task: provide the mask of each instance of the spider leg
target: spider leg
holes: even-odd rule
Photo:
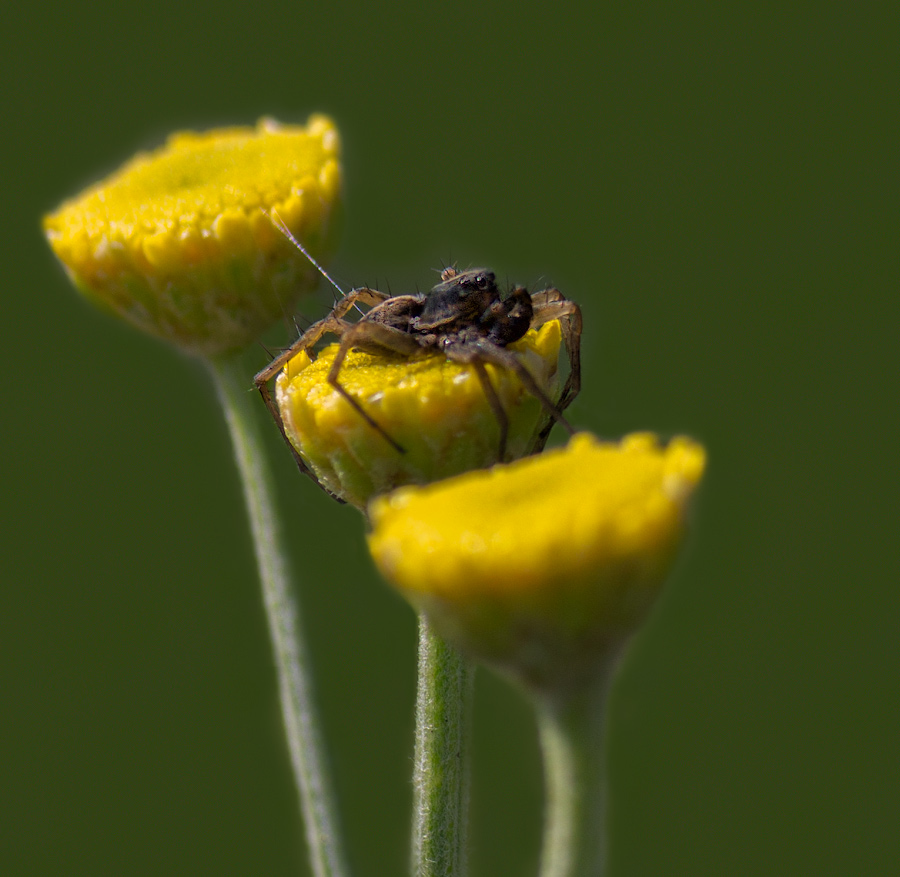
[[[301,472],[320,484],[292,444],[286,434],[281,414],[272,397],[269,382],[288,362],[301,352],[310,349],[325,335],[329,333],[341,337],[354,325],[343,320],[346,313],[360,301],[371,306],[377,305],[390,297],[384,293],[366,287],[353,290],[338,302],[328,316],[312,325],[295,341],[254,376],[254,383],[261,396],[266,407],[275,421]]]
[[[387,300],[390,296],[377,290],[365,288],[355,289],[339,300],[329,315],[311,326],[295,341],[278,355],[264,368],[258,372],[254,378],[254,383],[258,389],[272,378],[297,354],[312,347],[326,334],[330,332],[339,336],[343,335],[346,326],[351,325],[343,322],[343,318],[351,308],[355,307],[358,301],[373,306]]]
[[[532,294],[533,308],[534,312],[531,327],[536,328],[554,319],[559,319],[562,328],[563,338],[570,367],[569,374],[556,405],[560,411],[565,410],[580,392],[581,380],[580,345],[582,329],[582,316],[580,307],[574,302],[565,298],[561,292],[553,287]],[[541,433],[544,443],[552,425],[552,420]]]
[[[525,366],[521,362],[512,351],[499,346],[485,338],[465,342],[466,355],[473,355],[480,360],[513,371],[518,377],[528,392],[540,402],[551,419],[549,427],[542,429],[531,452],[541,451],[554,421],[560,423],[571,436],[576,432],[564,416],[561,409],[548,397]],[[460,346],[455,346],[450,348],[457,351]]]
[[[508,416],[494,387],[483,362],[476,358],[472,363],[489,404],[498,422],[500,434],[499,438],[498,457],[499,462],[505,462],[509,422]]]
[[[508,416],[486,369],[481,351],[465,344],[458,343],[445,345],[444,352],[448,359],[455,362],[471,365],[481,385],[486,398],[498,423],[500,436],[499,437],[498,462],[505,462],[509,422]]]
[[[354,409],[361,417],[393,447],[400,453],[405,453],[405,449],[372,417],[338,380],[339,373],[348,352],[354,348],[373,353],[394,353],[409,356],[422,349],[415,337],[405,332],[385,324],[363,320],[350,326],[345,330],[339,347],[326,378],[329,383]]]

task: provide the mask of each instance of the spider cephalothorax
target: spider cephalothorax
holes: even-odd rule
[[[552,287],[530,295],[523,287],[514,287],[505,297],[500,294],[493,272],[482,268],[460,271],[449,267],[442,272],[441,281],[427,293],[392,296],[366,287],[352,290],[338,301],[329,315],[306,330],[301,337],[256,375],[255,383],[284,435],[284,423],[269,391],[269,382],[286,363],[302,351],[310,351],[327,333],[339,337],[339,346],[327,375],[327,382],[346,399],[362,418],[400,454],[405,450],[342,385],[338,377],[348,352],[354,348],[374,355],[410,356],[430,349],[454,362],[472,365],[499,426],[498,461],[505,457],[509,420],[485,367],[487,363],[514,372],[528,392],[540,401],[546,417],[529,451],[542,450],[554,421],[574,432],[562,413],[580,391],[580,307]],[[507,345],[522,338],[527,331],[559,318],[570,367],[560,398],[554,403]],[[345,317],[361,304],[371,308],[353,323]],[[288,441],[302,471],[315,478],[302,458]]]

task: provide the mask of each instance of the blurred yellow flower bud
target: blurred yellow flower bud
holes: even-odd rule
[[[405,484],[424,484],[497,462],[500,427],[473,367],[452,362],[431,351],[409,358],[350,351],[339,372],[340,383],[404,452],[398,451],[359,414],[325,379],[339,346],[331,345],[312,361],[304,351],[291,360],[276,381],[276,397],[286,434],[320,483],[335,495],[363,510],[371,498]],[[530,453],[543,418],[541,403],[527,391],[514,373],[489,364],[485,367],[509,420],[506,455],[514,459]],[[509,346],[549,397],[556,399],[561,332],[559,322],[553,320]]]
[[[675,438],[663,447],[652,434],[634,434],[617,443],[603,442],[583,432],[573,437],[567,447],[420,488],[406,487],[371,502],[369,548],[382,574],[455,645],[537,691],[568,690],[592,679],[617,652],[649,611],[671,566],[685,531],[686,508],[706,465],[704,448],[688,438]]]
[[[322,116],[313,116],[305,127],[283,125],[262,119],[256,128],[233,128],[173,134],[160,150],[138,155],[117,172],[66,203],[43,220],[47,239],[77,287],[89,298],[143,330],[193,353],[209,356],[239,350],[258,337],[265,328],[291,310],[299,294],[314,289],[319,279],[314,266],[276,229],[264,211],[273,211],[319,260],[333,247],[340,194],[339,137],[333,122]]]

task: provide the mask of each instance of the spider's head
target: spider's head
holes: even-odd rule
[[[500,298],[494,273],[484,268],[474,268],[459,273],[446,271],[442,275],[442,282],[433,287],[427,295],[422,312],[418,320],[418,328],[424,330],[432,330],[476,321],[490,304]]]

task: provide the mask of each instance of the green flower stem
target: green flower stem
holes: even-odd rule
[[[605,711],[608,677],[562,698],[538,696],[536,700],[537,717],[544,762],[546,797],[545,826],[540,877],[600,877],[604,871],[606,850],[605,799]]]
[[[412,874],[416,877],[462,877],[466,871],[466,837],[468,802],[468,718],[471,711],[473,674],[470,663],[436,634],[424,614],[419,617],[419,662],[413,785],[414,799],[412,845]]]
[[[285,552],[282,548],[271,483],[244,373],[235,357],[209,360],[212,373],[230,431],[246,500],[278,675],[279,690],[289,749],[299,791],[312,869],[315,877],[342,877],[346,872],[329,778],[318,730],[306,651],[296,602],[291,592]]]

